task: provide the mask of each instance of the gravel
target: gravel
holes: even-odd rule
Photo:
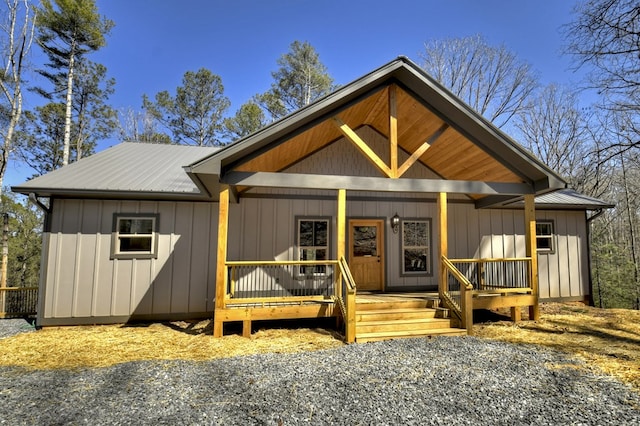
[[[468,337],[443,337],[430,339],[411,339],[345,346],[338,349],[294,354],[265,354],[200,362],[180,361],[132,362],[105,368],[47,371],[29,371],[12,367],[0,367],[0,424],[20,425],[47,424],[172,425],[176,424],[209,425],[334,425],[338,424],[361,425],[480,425],[640,425],[640,395],[611,377],[598,374],[568,355],[532,345],[516,345]]]
[[[18,334],[35,330],[34,321],[33,319],[25,320],[27,319],[0,319],[0,339],[12,336]]]

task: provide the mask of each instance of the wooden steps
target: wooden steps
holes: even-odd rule
[[[376,299],[367,299],[356,303],[356,342],[368,342],[400,338],[423,337],[446,335],[466,335],[466,330],[452,327],[452,323],[447,309],[439,308],[439,298],[397,298],[380,296]]]

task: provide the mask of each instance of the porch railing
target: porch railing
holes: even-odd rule
[[[474,290],[479,292],[488,291],[497,291],[504,292],[530,290],[531,264],[531,258],[526,257],[522,258],[470,259],[449,259],[459,272],[464,275],[473,286]]]
[[[336,281],[339,270],[337,259],[326,261],[226,261],[227,271],[227,287],[225,304],[248,303],[293,302],[300,302],[318,300],[332,300],[336,293]]]
[[[454,315],[460,320],[462,327],[466,329],[468,335],[472,335],[473,313],[472,297],[473,293],[473,286],[467,277],[460,271],[456,267],[447,257],[442,256],[441,263],[444,271],[443,273],[444,283],[440,287],[440,297],[449,308]]]
[[[343,256],[340,260],[314,261],[227,261],[227,287],[223,307],[232,307],[241,305],[266,306],[277,304],[328,303],[336,304],[345,323],[345,340],[349,343],[355,342],[355,307],[356,285],[346,260]]]
[[[21,317],[36,314],[38,297],[38,287],[0,287],[0,318],[4,318]]]

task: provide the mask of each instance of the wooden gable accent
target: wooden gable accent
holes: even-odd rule
[[[280,172],[343,137],[352,142],[376,167],[383,177],[399,178],[418,161],[446,180],[518,183],[525,183],[524,179],[506,165],[497,160],[493,155],[480,147],[401,86],[396,84],[390,84],[371,93],[331,116],[324,117],[305,129],[234,166],[229,172]],[[370,126],[389,140],[388,152],[376,152],[356,134],[355,130],[363,126]],[[398,163],[397,149],[405,151],[410,157],[402,164]]]

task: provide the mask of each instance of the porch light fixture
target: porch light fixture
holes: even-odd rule
[[[391,225],[393,233],[398,233],[399,229],[400,222],[400,218],[397,213],[391,218]]]

